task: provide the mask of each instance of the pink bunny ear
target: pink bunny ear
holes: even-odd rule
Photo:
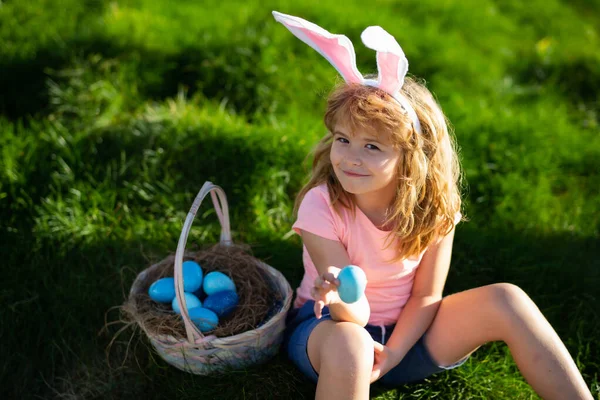
[[[403,51],[395,38],[379,26],[371,26],[362,31],[361,38],[363,42],[367,47],[377,51],[378,81],[376,86],[390,94],[399,102],[406,111],[412,120],[415,128],[417,132],[421,133],[421,124],[415,111],[408,101],[400,92],[404,83],[404,79],[408,70],[408,61]],[[366,84],[374,83],[371,81]]]
[[[276,11],[272,11],[275,20],[281,23],[298,38],[310,46],[318,52],[330,62],[348,83],[363,83],[364,78],[357,68],[354,48],[351,42],[346,36],[342,35],[332,34],[324,29],[315,24],[300,18],[280,13]]]
[[[400,90],[404,82],[404,78],[408,70],[408,62],[404,53],[394,37],[392,36],[382,28],[378,26],[370,26],[364,30],[361,36],[362,41],[367,47],[377,51],[377,64],[379,73],[378,78],[378,87],[394,96]]]

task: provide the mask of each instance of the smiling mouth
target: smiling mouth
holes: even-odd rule
[[[347,171],[342,170],[343,173],[348,176],[353,177],[365,177],[369,175],[365,175],[354,173]]]

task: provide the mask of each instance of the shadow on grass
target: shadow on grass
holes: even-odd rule
[[[37,113],[46,110],[49,104],[46,83],[48,76],[45,72],[46,68],[55,69],[60,68],[66,64],[65,56],[50,49],[37,51],[35,59],[5,61],[0,62],[0,95],[0,113],[11,119],[16,119]]]
[[[3,292],[3,309],[0,329],[5,342],[1,349],[3,363],[2,386],[8,389],[8,398],[16,398],[24,393],[46,397],[74,394],[76,398],[115,396],[140,391],[152,398],[172,397],[183,387],[192,390],[202,398],[234,398],[241,390],[281,392],[279,374],[286,374],[293,379],[300,380],[300,375],[291,373],[291,365],[272,363],[222,377],[192,377],[169,366],[150,351],[149,344],[142,331],[137,330],[132,338],[129,356],[124,353],[133,330],[129,329],[119,336],[110,354],[110,368],[106,362],[104,351],[115,333],[122,325],[111,327],[106,333],[98,334],[104,325],[105,313],[112,307],[122,304],[137,273],[174,251],[176,243],[138,241],[134,242],[118,242],[108,241],[61,251],[61,243],[47,243],[35,253],[17,245],[23,241],[32,242],[32,237],[8,237],[3,239],[7,256],[6,264],[21,267],[8,280],[9,289]],[[290,241],[274,242],[260,239],[262,246],[255,246],[254,254],[280,270],[291,281],[298,281],[301,267],[300,249]],[[118,310],[111,310],[106,316],[110,322],[118,320]],[[272,377],[260,376],[266,371],[273,371]],[[225,392],[231,394],[223,397],[218,394]],[[123,363],[126,368],[118,368]]]
[[[600,87],[600,69],[597,56],[592,56],[572,58],[557,58],[550,61],[536,55],[527,55],[519,58],[519,62],[514,68],[516,78],[520,84],[524,84],[535,89],[532,94],[539,97],[540,88],[550,88],[554,91],[558,90],[569,102],[576,105],[580,112],[583,108],[595,117],[595,123],[600,122],[598,115],[600,108],[597,94]],[[525,101],[530,100],[524,96]]]
[[[262,44],[255,38],[239,35],[224,42],[209,42],[197,47],[182,48],[175,54],[146,49],[132,45],[123,46],[100,36],[83,39],[67,39],[62,49],[50,48],[40,48],[32,59],[0,60],[0,112],[12,120],[49,111],[50,107],[47,79],[60,79],[51,73],[70,66],[79,59],[98,54],[105,58],[114,58],[134,68],[133,78],[141,96],[147,99],[158,100],[175,96],[183,86],[191,96],[199,90],[206,98],[226,101],[228,107],[243,115],[251,116],[272,106],[273,100],[268,89],[271,73],[261,68]]]
[[[312,398],[315,387],[281,354],[264,365],[217,377],[192,376],[172,368],[151,351],[142,332],[127,331],[113,347],[110,357],[112,369],[107,367],[104,350],[118,327],[112,327],[107,334],[97,335],[104,323],[105,313],[110,307],[121,304],[136,274],[173,250],[176,243],[137,241],[123,242],[106,241],[77,247],[66,252],[60,251],[60,244],[49,241],[33,254],[27,246],[32,237],[2,237],[7,250],[5,264],[15,266],[15,272],[9,275],[3,296],[2,329],[3,387],[9,388],[8,398],[26,393],[47,397],[71,394],[79,398],[122,397],[132,395],[154,398],[174,397],[185,398]],[[532,297],[582,366],[588,386],[600,371],[597,362],[599,358],[600,328],[597,312],[600,307],[597,290],[600,284],[599,265],[595,240],[561,236],[542,238],[525,237],[513,232],[491,232],[465,226],[457,231],[453,262],[445,294],[504,280],[519,285]],[[300,241],[275,239],[257,234],[253,254],[282,271],[293,287],[299,285],[302,274]],[[401,387],[398,393],[409,393],[417,389],[430,390],[456,381],[462,368],[432,377],[430,381]],[[373,396],[388,390],[374,384]],[[116,320],[116,315],[109,312],[108,320]],[[131,338],[130,354],[124,353]],[[152,252],[151,261],[144,257]],[[467,380],[463,389],[470,390]]]

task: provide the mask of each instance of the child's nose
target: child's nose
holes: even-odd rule
[[[360,149],[350,149],[347,155],[347,158],[348,162],[354,165],[358,165],[362,164],[361,156],[360,153]]]

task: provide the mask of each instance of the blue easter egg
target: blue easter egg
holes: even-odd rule
[[[168,303],[172,301],[175,296],[174,277],[168,277],[166,278],[162,278],[154,282],[149,288],[148,293],[152,300],[162,303]]]
[[[203,285],[203,289],[207,296],[211,295],[218,292],[227,290],[236,291],[235,285],[229,277],[223,273],[216,271],[214,271],[207,274],[204,278]]]
[[[359,300],[363,294],[366,287],[367,280],[364,271],[356,265],[350,265],[343,268],[340,272],[337,278],[340,280],[340,284],[337,290],[341,300],[348,304],[353,303]]]
[[[220,317],[224,317],[228,315],[234,310],[237,305],[239,301],[239,297],[235,291],[228,290],[226,291],[221,291],[208,296],[204,302],[204,307],[213,311]]]
[[[188,311],[192,308],[198,307],[202,307],[202,304],[200,300],[194,295],[190,293],[185,292],[184,294],[186,305]],[[178,314],[182,313],[181,312],[177,300],[176,296],[172,302],[172,309]]]
[[[203,273],[201,268],[199,264],[194,261],[185,261],[182,265],[183,275],[184,291],[191,293],[197,291],[201,287],[203,278]]]
[[[212,330],[216,328],[219,322],[218,317],[214,312],[208,309],[201,307],[196,307],[188,310],[190,318],[195,325],[199,328],[201,332],[204,332]]]

